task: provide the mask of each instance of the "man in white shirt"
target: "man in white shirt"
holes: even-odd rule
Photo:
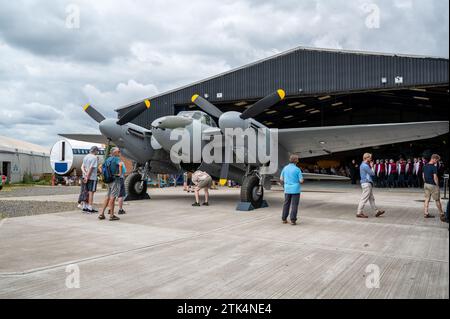
[[[422,177],[419,176],[420,164],[418,158],[414,158],[414,161],[413,166],[414,164],[413,171],[413,177],[414,187],[419,187],[419,184],[418,179]]]
[[[96,191],[97,185],[97,180],[98,160],[97,156],[98,152],[98,147],[94,146],[90,149],[90,153],[84,157],[83,162],[83,181],[86,185],[88,192],[88,202],[87,207],[82,211],[90,213],[94,213],[99,212],[92,207],[94,195]]]

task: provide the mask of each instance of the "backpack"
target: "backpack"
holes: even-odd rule
[[[102,174],[104,183],[108,184],[113,182],[114,181],[114,177],[111,171],[111,164],[112,160],[110,159],[113,157],[109,157],[104,163],[102,166]]]

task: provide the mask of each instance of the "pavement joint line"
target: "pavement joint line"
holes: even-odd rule
[[[88,262],[107,258],[129,253],[132,252],[143,251],[166,245],[170,245],[175,243],[193,239],[201,237],[227,228],[231,228],[235,226],[239,226],[251,223],[269,218],[270,217],[264,217],[262,218],[248,220],[244,222],[236,224],[221,227],[211,230],[193,235],[155,244],[141,246],[136,248],[119,251],[107,254],[90,257],[81,259],[74,261],[64,262],[59,264],[42,267],[23,271],[17,272],[0,273],[0,278],[4,278],[19,277],[28,275],[36,273],[48,271],[67,266],[73,264],[79,264]]]
[[[343,220],[335,219],[324,217],[314,217],[306,216],[302,219],[325,220],[334,223],[340,222],[345,223],[362,225],[360,224],[375,226],[393,227],[398,228],[409,228],[413,227],[415,228],[419,228],[423,230],[428,229],[439,229],[443,232],[448,232],[448,228],[441,227],[438,225],[426,225],[404,224],[393,224],[379,223],[362,220]]]
[[[444,260],[429,258],[423,258],[406,255],[390,255],[376,252],[372,251],[365,251],[357,249],[348,248],[332,247],[319,244],[310,243],[302,242],[291,242],[273,239],[257,237],[252,238],[255,240],[265,241],[287,245],[303,246],[311,246],[311,247],[329,251],[352,253],[356,253],[360,254],[380,257],[384,257],[394,259],[402,259],[416,261],[420,262],[421,261],[430,262],[447,263],[448,265],[449,261],[448,260]],[[232,234],[222,234],[222,236],[238,238],[245,238],[245,236],[238,235]]]

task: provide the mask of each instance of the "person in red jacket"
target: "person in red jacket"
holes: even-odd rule
[[[375,166],[375,172],[377,179],[377,187],[385,187],[385,183],[386,169],[385,165],[384,160],[377,160],[377,164]]]
[[[390,161],[389,161],[387,174],[388,178],[388,187],[393,188],[397,187],[398,174],[397,171],[397,165],[392,158]]]
[[[383,160],[381,160],[380,163],[380,171],[381,183],[381,187],[385,188],[386,186],[387,188],[387,162]]]
[[[404,159],[400,159],[400,160],[397,165],[398,179],[398,187],[402,188],[405,187],[406,187],[406,163]]]

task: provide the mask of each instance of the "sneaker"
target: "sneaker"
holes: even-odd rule
[[[80,204],[77,205],[77,206],[79,209],[83,209],[83,206]]]
[[[282,223],[284,224],[288,224],[288,221],[287,220],[283,220]]]
[[[206,202],[201,205],[203,206],[209,206],[209,204],[210,203]]]
[[[295,221],[291,221],[291,225],[295,226],[296,224],[297,226],[297,222]]]
[[[119,215],[122,215],[127,213],[122,209],[121,208],[118,212]]]
[[[92,209],[88,209],[86,212],[90,214],[98,213],[98,210]]]
[[[87,213],[90,211],[86,208],[83,208],[82,211],[83,213]]]
[[[197,203],[193,203],[192,206],[195,207],[200,207],[201,205],[200,204],[196,202]]]

